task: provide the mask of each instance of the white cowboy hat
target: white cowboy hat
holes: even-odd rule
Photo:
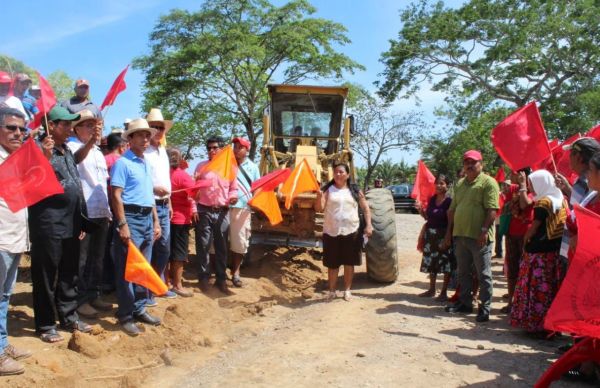
[[[87,109],[77,112],[80,116],[81,117],[77,120],[73,122],[73,128],[74,128],[81,123],[88,120],[92,120],[96,121],[97,120],[94,114],[94,113]]]
[[[173,121],[171,120],[165,120],[160,109],[158,108],[151,108],[150,112],[148,113],[146,117],[146,121],[150,123],[153,122],[161,122],[164,124],[165,128],[165,132],[168,132],[173,125]]]
[[[132,120],[128,125],[128,129],[122,134],[122,139],[128,140],[129,136],[136,132],[141,131],[149,131],[152,137],[156,134],[156,129],[150,127],[147,120],[140,118]]]

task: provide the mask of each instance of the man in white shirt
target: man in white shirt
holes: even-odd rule
[[[156,134],[151,138],[150,145],[144,152],[144,157],[152,168],[152,179],[157,213],[161,228],[161,236],[154,243],[152,250],[152,266],[160,277],[165,281],[165,271],[169,260],[170,252],[170,221],[172,210],[170,199],[171,192],[170,167],[169,159],[164,144],[166,135],[173,123],[169,120],[165,120],[159,108],[152,108],[148,114],[146,119],[150,127],[156,130]],[[160,296],[168,298],[174,298],[178,295],[169,289],[166,294]],[[152,307],[156,305],[156,302],[152,296],[147,303],[147,307]]]
[[[18,349],[8,344],[7,319],[9,299],[16,281],[18,266],[22,252],[28,250],[29,243],[27,221],[27,208],[14,213],[10,210],[4,200],[0,198],[0,251],[0,376],[24,373],[24,367],[17,361],[31,356],[30,352]],[[7,157],[21,146],[25,132],[25,115],[16,109],[0,107],[0,164],[4,163]]]
[[[108,311],[112,310],[112,304],[107,303],[100,300],[105,249],[111,213],[108,200],[107,185],[108,173],[105,158],[97,144],[102,134],[102,124],[90,110],[79,111],[80,116],[79,120],[75,121],[73,131],[76,136],[66,144],[74,154],[86,204],[90,224],[94,227],[89,229],[80,244],[79,277],[78,287],[79,301],[78,313],[84,317],[95,318],[98,314],[97,310]]]

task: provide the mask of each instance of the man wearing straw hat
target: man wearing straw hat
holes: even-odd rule
[[[170,220],[172,212],[172,208],[170,199],[171,191],[170,168],[169,158],[164,145],[166,135],[173,124],[171,120],[165,120],[160,109],[156,108],[152,108],[148,114],[146,119],[150,127],[156,130],[155,135],[151,138],[149,147],[144,151],[144,157],[152,168],[152,172],[153,189],[156,209],[161,228],[161,236],[154,243],[152,251],[152,265],[161,279],[165,280],[165,271],[169,260],[170,252]],[[163,297],[170,298],[174,298],[178,295],[169,289]],[[147,306],[152,307],[157,304],[152,294]]]
[[[129,141],[130,148],[115,163],[111,171],[111,196],[115,227],[113,239],[113,256],[115,267],[115,278],[117,297],[119,306],[116,315],[123,329],[128,335],[137,336],[141,332],[133,321],[138,321],[152,325],[160,325],[160,319],[151,315],[146,312],[146,304],[150,293],[146,288],[136,285],[125,280],[125,271],[129,240],[135,245],[149,262],[152,255],[153,242],[161,236],[161,229],[156,210],[153,192],[152,169],[145,157],[144,152],[150,143],[150,139],[155,135],[156,130],[150,127],[145,119],[140,118],[131,121],[127,129],[122,136]]]
[[[75,136],[67,144],[74,154],[87,208],[88,216],[96,227],[88,232],[80,243],[79,280],[78,284],[79,302],[78,313],[84,317],[93,318],[97,317],[99,310],[108,311],[112,310],[112,305],[100,300],[104,255],[111,213],[108,200],[107,185],[108,174],[106,162],[100,148],[96,145],[102,134],[102,128],[92,112],[87,109],[79,112],[80,118],[74,122],[73,129]]]

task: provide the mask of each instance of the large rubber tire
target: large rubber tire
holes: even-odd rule
[[[371,220],[373,228],[373,234],[369,239],[365,249],[367,269],[368,276],[374,281],[390,283],[395,281],[398,276],[397,244],[394,201],[391,192],[387,189],[371,189],[365,194],[371,211]]]

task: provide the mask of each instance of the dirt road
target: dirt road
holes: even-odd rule
[[[193,298],[169,300],[159,299],[159,306],[151,311],[163,319],[161,327],[146,327],[146,333],[136,338],[129,338],[121,332],[111,312],[94,321],[96,329],[93,335],[72,336],[64,331],[65,342],[53,345],[43,343],[33,335],[33,318],[27,262],[22,270],[9,315],[9,328],[12,344],[33,350],[34,356],[24,361],[26,374],[0,380],[0,386],[21,387],[204,387],[230,386],[235,387],[305,387],[319,385],[338,387],[508,387],[531,386],[555,357],[554,350],[567,339],[551,341],[533,340],[506,325],[506,316],[496,315],[503,304],[501,297],[505,292],[500,260],[494,265],[495,287],[492,319],[488,323],[476,324],[473,316],[452,316],[444,312],[442,304],[416,296],[428,286],[428,277],[418,271],[420,258],[414,247],[422,222],[418,215],[397,214],[400,273],[398,281],[391,285],[379,285],[368,280],[364,266],[358,269],[354,286],[354,300],[347,302],[340,298],[328,303],[322,300],[326,274],[319,259],[320,252],[301,249],[270,249],[259,254],[260,259],[243,272],[245,286],[227,298],[214,289],[207,295],[196,293]],[[194,269],[188,268],[186,286],[195,288]],[[571,386],[560,382],[557,387]]]
[[[401,263],[400,277],[394,285],[378,286],[367,279],[364,266],[356,276],[354,298],[350,303],[339,298],[329,304],[316,298],[291,306],[276,306],[267,310],[261,319],[262,327],[237,341],[232,337],[233,342],[195,370],[177,379],[168,380],[172,386],[312,386],[316,384],[337,387],[460,387],[464,386],[487,387],[531,386],[548,365],[548,360],[556,358],[553,351],[562,342],[534,340],[507,326],[505,316],[493,316],[489,323],[476,324],[473,316],[451,316],[444,312],[441,304],[415,295],[426,289],[428,279],[418,271],[420,259],[413,247],[422,222],[417,215],[397,214],[398,246]],[[506,292],[501,273],[501,263],[497,262],[494,268],[495,284],[493,309],[496,313],[503,304],[500,296]],[[158,380],[156,387],[167,381]]]

